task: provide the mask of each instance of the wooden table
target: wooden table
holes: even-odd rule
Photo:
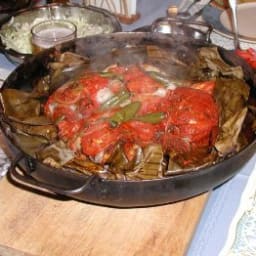
[[[195,198],[177,203],[168,205],[148,208],[126,209],[120,209],[97,206],[71,200],[69,201],[60,201],[44,197],[18,188],[9,183],[5,177],[0,183],[0,256],[14,256],[27,255],[68,256],[114,256],[119,255],[126,256],[145,256],[149,255],[174,256],[184,255],[198,221],[207,198],[208,194],[204,194]]]

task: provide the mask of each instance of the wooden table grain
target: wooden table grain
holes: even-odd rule
[[[72,200],[64,201],[60,201],[44,197],[18,188],[11,184],[5,178],[0,181],[0,255],[9,256],[18,256],[17,251],[22,255],[59,256],[110,256],[114,256],[118,255],[127,256],[143,256],[152,255],[157,256],[184,255],[187,247],[195,229],[205,203],[209,194],[204,194],[191,199],[176,203],[162,206],[143,208],[125,209],[119,209],[92,205]],[[6,253],[1,255],[1,250]]]

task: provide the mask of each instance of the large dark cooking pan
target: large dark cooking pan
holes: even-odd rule
[[[11,180],[22,184],[29,187],[33,186],[39,191],[46,190],[53,194],[62,195],[82,201],[103,205],[118,207],[136,207],[158,205],[177,201],[192,197],[199,194],[210,190],[226,181],[236,174],[255,152],[256,144],[255,138],[252,139],[251,143],[244,148],[237,154],[226,157],[224,160],[207,167],[201,168],[159,179],[136,181],[131,181],[111,180],[99,178],[97,175],[87,176],[71,170],[65,171],[50,167],[44,164],[23,152],[13,141],[11,128],[5,121],[6,118],[3,113],[3,106],[1,106],[1,127],[11,149],[13,160],[9,175]],[[68,50],[91,59],[92,61],[96,57],[102,56],[100,65],[104,67],[109,60],[110,53],[114,49],[124,49],[132,46],[151,45],[161,45],[177,51],[189,58],[189,54],[201,46],[208,46],[206,43],[184,39],[176,39],[163,35],[139,32],[140,33],[119,33],[111,35],[103,35],[80,39],[62,45],[59,49],[64,52]],[[50,49],[32,58],[17,68],[8,78],[4,84],[2,90],[6,88],[13,88],[21,90],[30,90],[36,80],[45,74],[47,65],[54,54],[54,49]],[[220,53],[226,61],[235,65],[241,65],[244,70],[246,79],[252,89],[252,93],[255,89],[254,80],[254,72],[238,57],[231,51],[224,50],[219,48]],[[128,62],[136,62],[136,58],[129,58]]]

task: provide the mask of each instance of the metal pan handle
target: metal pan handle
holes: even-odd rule
[[[31,176],[28,172],[23,170],[18,166],[19,162],[25,158],[24,154],[19,154],[16,158],[11,164],[9,168],[9,173],[8,171],[7,177],[11,183],[20,187],[24,189],[50,197],[58,198],[59,200],[59,196],[71,197],[77,194],[83,193],[86,190],[90,183],[98,177],[97,175],[93,175],[89,177],[83,185],[79,187],[71,189],[65,189],[59,188],[43,182],[37,180]]]

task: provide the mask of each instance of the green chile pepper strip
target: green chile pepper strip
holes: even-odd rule
[[[109,121],[112,127],[116,127],[117,126],[123,122],[125,122],[134,118],[136,114],[140,108],[141,107],[141,103],[139,102],[133,102],[120,109],[120,111],[116,112],[112,117],[108,118]]]
[[[172,85],[171,81],[163,75],[157,72],[153,71],[148,71],[150,72],[147,72],[151,77],[162,84],[167,87],[171,85]]]
[[[165,113],[163,112],[154,112],[156,113],[151,113],[141,116],[136,117],[135,120],[137,120],[143,122],[149,123],[156,124],[163,120],[165,117]]]
[[[122,91],[116,95],[112,97],[101,105],[101,109],[107,109],[111,107],[117,106],[119,105],[126,100],[129,99],[130,95],[131,94],[127,91]]]
[[[102,77],[111,78],[115,79],[113,78],[121,80],[123,79],[122,75],[116,74],[117,73],[107,72],[101,72],[100,75]]]

